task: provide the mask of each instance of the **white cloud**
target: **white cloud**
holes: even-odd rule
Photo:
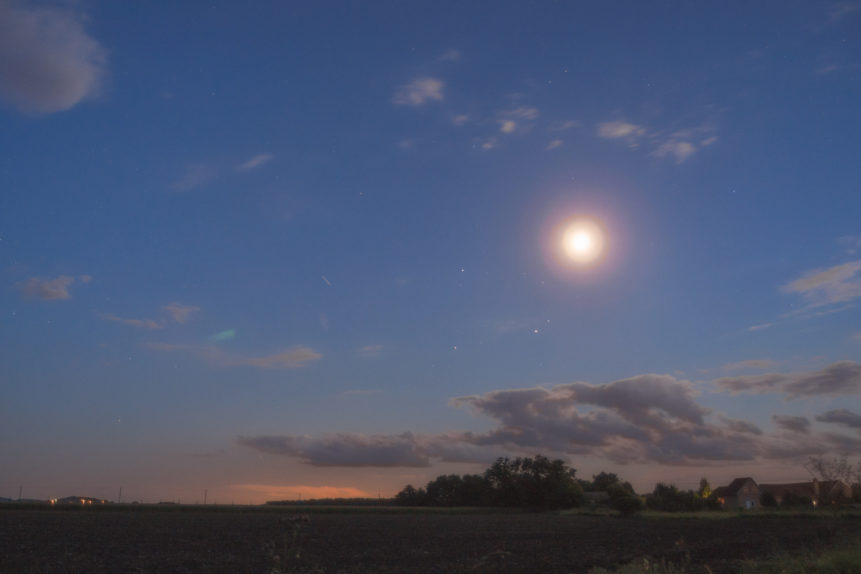
[[[492,137],[483,141],[480,145],[481,149],[487,151],[494,149],[497,145],[498,141],[496,138]]]
[[[106,53],[102,46],[85,31],[79,19],[71,11],[54,8],[23,7],[14,2],[1,1],[0,6],[0,96],[24,112],[35,113],[51,113],[69,109],[82,101],[99,95],[105,71]]]
[[[515,131],[518,125],[512,120],[505,120],[499,120],[500,127],[499,131],[503,133],[511,133]]]
[[[659,145],[652,153],[655,157],[673,157],[678,165],[683,162],[689,157],[696,152],[696,147],[691,143],[687,141],[673,140],[672,139]]]
[[[466,124],[470,120],[470,116],[466,114],[460,114],[452,118],[452,123],[456,126],[462,126]]]
[[[547,150],[551,150],[559,147],[563,145],[563,141],[559,139],[555,139],[548,143],[546,147],[544,148]]]
[[[417,79],[410,83],[399,87],[393,98],[393,103],[397,105],[403,105],[415,107],[423,106],[425,103],[436,101],[442,101],[444,98],[443,92],[445,85],[441,80],[431,77]]]
[[[747,330],[753,332],[767,329],[773,326],[773,323],[765,323],[761,324],[753,325],[747,328]]]
[[[218,172],[213,168],[204,164],[195,164],[187,167],[183,175],[168,186],[173,190],[179,192],[185,192],[190,191],[207,183],[214,179]]]
[[[270,153],[262,153],[264,154],[259,154],[252,157],[235,168],[239,171],[247,171],[261,166],[267,163],[273,159],[274,155]]]
[[[597,124],[597,136],[606,139],[637,139],[646,135],[646,130],[642,126],[622,121],[612,121]]]
[[[533,107],[523,106],[502,112],[502,115],[512,118],[524,120],[536,120],[539,114],[538,108]]]

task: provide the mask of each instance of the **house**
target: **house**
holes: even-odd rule
[[[799,502],[816,505],[831,504],[852,500],[852,490],[849,485],[839,480],[819,481],[815,479],[809,482],[778,484],[760,484],[760,490],[764,493],[768,492],[773,495],[776,502],[780,505],[784,503],[788,496]]]
[[[756,482],[751,477],[735,478],[728,486],[719,487],[712,491],[712,496],[718,500],[723,508],[728,509],[750,509],[759,507],[761,494],[760,489]]]

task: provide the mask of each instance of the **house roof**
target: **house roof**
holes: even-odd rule
[[[733,496],[737,494],[740,489],[750,480],[756,486],[756,482],[750,477],[735,478],[728,486],[719,487],[713,491],[713,495],[719,497]]]

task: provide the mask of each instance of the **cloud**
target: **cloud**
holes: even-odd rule
[[[861,3],[857,2],[840,2],[832,7],[828,14],[828,16],[830,23],[835,23],[857,12],[861,11]]]
[[[672,139],[660,144],[652,153],[655,157],[673,157],[677,164],[683,163],[685,160],[696,152],[696,148],[691,142]]]
[[[555,124],[548,128],[548,131],[565,131],[579,126],[582,124],[576,120],[570,120]]]
[[[66,300],[71,298],[71,294],[68,289],[77,282],[83,284],[89,283],[93,278],[88,275],[82,275],[77,278],[65,275],[62,275],[52,279],[43,279],[39,277],[31,277],[23,282],[16,283],[15,286],[20,292],[23,297],[27,299],[52,300]]]
[[[749,369],[764,370],[774,366],[774,362],[769,359],[752,359],[724,365],[722,368],[725,370],[742,370]]]
[[[713,414],[698,402],[693,383],[667,375],[645,374],[604,384],[576,382],[548,387],[495,390],[483,394],[453,398],[449,403],[455,407],[470,407],[474,413],[494,421],[490,429],[483,432],[451,432],[424,436],[411,433],[366,435],[351,433],[330,434],[318,438],[301,435],[264,435],[238,438],[240,444],[260,452],[297,458],[314,466],[427,467],[432,461],[488,463],[498,456],[542,452],[574,456],[592,456],[618,463],[653,463],[675,465],[700,465],[710,462],[750,461],[760,459],[796,459],[823,452],[840,452],[861,445],[861,439],[837,433],[815,433],[806,417],[776,414],[772,419],[780,431],[767,434],[753,423]],[[840,412],[820,415],[828,420],[857,422],[858,414]],[[806,373],[789,382],[805,380]]]
[[[108,321],[117,322],[133,327],[154,330],[162,329],[164,325],[151,319],[143,319],[125,318],[110,314],[101,314],[100,317]]]
[[[215,342],[221,342],[231,340],[235,338],[236,334],[236,330],[231,328],[231,329],[224,330],[213,334],[208,337],[208,340]]]
[[[763,323],[765,324],[760,324],[751,326],[747,328],[747,330],[753,332],[761,330],[767,329],[773,326],[773,323]]]
[[[393,98],[394,105],[403,105],[415,107],[419,107],[424,105],[429,102],[444,100],[443,90],[445,86],[444,82],[436,78],[428,77],[417,79],[410,83],[402,86],[398,88]]]
[[[818,269],[810,271],[781,287],[782,291],[788,293],[798,293],[807,300],[810,308],[849,302],[861,296],[861,259],[824,269]]]
[[[361,498],[372,497],[365,491],[351,487],[299,485],[278,485],[256,484],[238,484],[231,487],[263,495],[269,500],[314,499]]]
[[[631,148],[636,148],[643,144],[651,148],[650,156],[661,158],[673,158],[678,165],[682,163],[699,150],[716,142],[718,138],[712,134],[713,128],[706,126],[677,130],[671,133],[660,131],[651,130],[644,126],[624,121],[611,121],[596,124],[596,134],[599,138],[625,141]],[[693,143],[699,139],[699,144]]]
[[[461,52],[457,50],[452,49],[443,53],[438,59],[438,60],[442,62],[451,61],[459,61],[461,58]]]
[[[309,363],[320,359],[323,356],[309,347],[299,346],[274,354],[258,357],[235,357],[228,359],[228,363],[234,365],[246,365],[266,369],[280,369],[287,368],[289,369],[302,367]]]
[[[850,361],[841,361],[832,364],[818,371],[791,374],[773,373],[719,378],[712,382],[721,389],[733,393],[784,393],[788,400],[811,396],[856,394],[861,392],[861,364]]]
[[[771,419],[778,426],[785,430],[796,433],[809,433],[811,423],[805,416],[779,415],[772,415]]]
[[[539,116],[539,111],[536,107],[523,106],[502,112],[502,115],[510,118],[533,121]]]
[[[358,356],[365,358],[371,358],[378,357],[381,353],[383,349],[383,346],[378,344],[374,344],[370,345],[366,345],[358,350]]]
[[[639,138],[645,136],[646,130],[642,126],[622,121],[611,121],[597,124],[597,136],[606,139],[626,139],[635,141]]]
[[[857,430],[861,430],[861,415],[855,413],[846,409],[841,408],[828,411],[815,417],[815,420],[822,422],[840,424]]]
[[[200,311],[200,307],[196,306],[186,305],[176,302],[172,302],[163,306],[162,310],[168,313],[177,323],[184,324],[188,319],[191,314]]]
[[[497,138],[492,137],[483,141],[480,145],[481,149],[487,151],[493,149],[497,146],[498,142]]]
[[[462,126],[466,124],[470,120],[470,116],[466,114],[462,114],[452,117],[452,123],[456,126]]]
[[[757,435],[763,434],[763,431],[757,426],[751,422],[737,419],[732,419],[724,417],[721,417],[721,421],[725,424],[728,429],[738,433],[747,433]]]
[[[854,255],[861,250],[861,236],[844,236],[839,238],[838,237],[838,242],[842,247],[846,249],[847,254]]]
[[[53,8],[24,7],[14,2],[0,2],[0,96],[23,112],[46,114],[70,109],[82,101],[96,97],[100,93],[105,70],[106,52],[98,42],[87,34],[79,18],[70,11]]]
[[[149,342],[144,345],[153,350],[172,352],[187,352],[220,366],[251,366],[264,369],[291,369],[304,367],[309,363],[320,359],[323,355],[310,348],[302,346],[295,347],[273,354],[255,357],[227,353],[219,347],[214,345],[186,344],[179,344],[159,342]]]
[[[499,120],[500,127],[499,131],[503,133],[512,133],[516,130],[517,126],[516,122],[507,119],[505,120]]]
[[[201,186],[213,180],[217,176],[217,171],[212,167],[202,164],[195,164],[187,167],[185,173],[178,179],[169,185],[170,189],[177,192],[186,192]]]
[[[262,153],[254,156],[235,168],[239,171],[247,171],[261,166],[267,163],[274,158],[274,155],[270,153]]]
[[[296,457],[313,466],[368,467],[427,467],[431,465],[428,456],[422,453],[412,432],[398,435],[381,435],[335,434],[316,439],[306,436],[272,436],[240,437],[237,442],[242,445],[264,453]]]
[[[563,145],[563,141],[559,139],[558,139],[550,141],[545,148],[547,150],[551,150],[559,147]]]

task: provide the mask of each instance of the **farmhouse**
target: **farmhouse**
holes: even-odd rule
[[[778,504],[783,504],[789,496],[797,501],[810,501],[806,503],[816,505],[837,503],[849,501],[852,497],[852,488],[841,480],[819,481],[815,479],[813,481],[797,483],[777,484],[763,484],[759,485],[761,492],[770,493]]]
[[[815,505],[841,503],[852,499],[852,488],[844,482],[839,480],[821,481],[815,480],[808,482],[773,484],[757,484],[751,477],[735,478],[728,486],[723,486],[714,490],[712,494],[720,503],[723,508],[730,509],[736,508],[745,509],[759,508],[761,496],[766,493],[772,495],[778,505],[790,502]]]
[[[751,477],[735,478],[729,485],[716,488],[711,495],[716,498],[724,508],[729,508],[750,509],[758,507],[761,494],[759,487]]]

